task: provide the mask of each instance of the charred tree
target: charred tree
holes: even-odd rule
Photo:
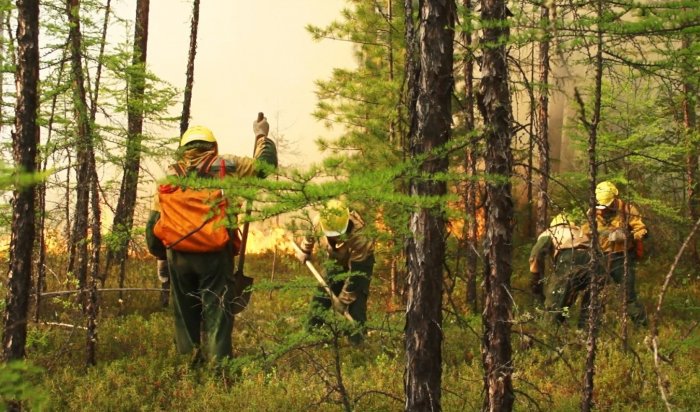
[[[193,5],[190,36],[190,40],[188,58],[186,73],[186,80],[183,103],[183,108],[180,123],[180,136],[188,129],[189,124],[194,76],[194,66],[196,54],[199,16],[200,0],[194,0]]]
[[[3,335],[3,360],[8,361],[22,359],[25,354],[29,300],[32,276],[32,256],[34,248],[35,230],[35,188],[31,184],[25,187],[17,187],[13,193],[12,214],[12,227],[9,268]],[[18,172],[23,173],[34,173],[36,169],[36,160],[39,132],[36,119],[39,103],[38,89],[39,77],[39,0],[18,0],[16,4],[18,16],[17,35],[17,51],[18,63],[16,75],[17,93],[15,124],[15,131],[12,135],[13,159]]]
[[[133,222],[133,217],[135,209],[142,151],[143,115],[143,108],[146,73],[149,11],[150,0],[138,0],[136,6],[134,32],[134,44],[132,62],[128,78],[129,86],[127,108],[127,119],[128,127],[122,180],[119,195],[112,226],[112,232],[118,234],[116,246],[108,251],[105,272],[107,274],[114,260],[119,264],[119,287],[124,288],[125,272],[125,267]]]
[[[445,212],[438,208],[421,205],[420,199],[441,197],[447,193],[446,181],[434,177],[448,171],[448,159],[443,147],[449,139],[451,130],[451,95],[454,83],[452,74],[455,9],[454,0],[420,0],[418,37],[407,36],[408,50],[416,50],[419,61],[414,61],[413,73],[419,74],[412,86],[417,88],[414,93],[409,92],[409,96],[415,96],[415,106],[409,107],[410,124],[409,139],[410,156],[419,161],[417,177],[411,180],[409,187],[410,195],[419,201],[419,207],[410,215],[410,227],[412,237],[407,248],[407,264],[409,272],[405,331],[406,335],[405,411],[437,411],[441,410],[442,337],[442,307],[443,273],[445,250]]]
[[[477,100],[484,121],[486,146],[485,162],[487,175],[493,177],[486,183],[486,251],[485,296],[483,318],[483,333],[482,355],[485,372],[484,382],[485,388],[484,409],[490,411],[511,411],[515,398],[512,383],[512,351],[510,339],[511,326],[511,293],[513,220],[514,211],[511,182],[513,159],[511,144],[513,134],[506,47],[509,36],[507,17],[508,12],[505,0],[481,0],[481,18],[484,26],[480,42],[482,46],[482,78]]]

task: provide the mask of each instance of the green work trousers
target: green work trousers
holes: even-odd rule
[[[362,340],[364,333],[364,326],[367,319],[367,305],[370,285],[375,259],[373,255],[369,255],[365,260],[358,262],[352,262],[352,275],[348,277],[348,271],[345,269],[336,265],[327,271],[326,279],[330,288],[335,295],[339,296],[344,287],[346,292],[351,292],[357,297],[348,307],[348,312],[357,323],[357,329],[350,333],[350,339],[356,343]],[[332,305],[331,300],[326,291],[320,286],[316,291],[312,299],[309,326],[316,327],[321,326],[324,322],[320,312],[330,309]]]
[[[587,320],[589,302],[587,290],[591,279],[590,256],[588,249],[564,249],[557,253],[554,270],[545,281],[545,308],[552,319],[559,322],[564,322],[566,318],[564,314],[565,308],[570,308],[575,302],[579,292],[583,292],[579,321],[580,326]]]
[[[201,345],[200,339],[202,326],[205,334],[206,345],[201,352],[209,359],[221,359],[232,356],[232,344],[231,340],[234,318],[231,308],[233,284],[233,256],[230,248],[210,253],[190,253],[168,250],[167,255],[170,272],[175,324],[175,342],[179,353],[187,354],[200,349]]]
[[[630,317],[636,325],[647,325],[647,317],[645,307],[637,300],[636,285],[636,257],[632,251],[627,254],[628,260],[628,269],[625,287],[625,296],[627,300],[627,309]],[[607,267],[608,272],[613,281],[617,284],[622,284],[625,279],[625,256],[624,252],[618,252],[614,253],[609,253],[605,255],[603,262]]]

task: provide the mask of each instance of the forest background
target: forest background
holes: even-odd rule
[[[152,59],[173,54],[148,48],[164,2],[92,0],[0,0],[2,71],[0,101],[3,165],[0,181],[7,193],[1,220],[10,242],[3,290],[3,360],[0,396],[12,410],[181,410],[237,408],[243,410],[696,410],[700,352],[697,229],[698,130],[697,115],[700,6],[697,1],[602,2],[470,0],[349,0],[331,23],[309,21],[305,27],[310,45],[339,42],[354,54],[327,75],[317,72],[321,64],[283,57],[285,41],[304,42],[281,29],[285,15],[311,8],[328,11],[330,2],[259,2],[254,10],[232,1],[217,6],[190,1],[191,24],[171,20],[189,38],[171,47],[179,57],[164,64],[185,75],[165,82]],[[172,344],[172,320],[143,241],[143,226],[159,166],[170,163],[178,135],[192,122],[212,124],[226,151],[245,156],[249,125],[259,110],[267,112],[283,163],[268,180],[227,180],[225,190],[230,198],[255,200],[247,273],[256,279],[252,303],[235,321],[233,362],[214,372],[191,369]],[[530,289],[527,256],[535,238],[556,214],[566,210],[583,222],[594,205],[593,187],[602,179],[616,182],[624,199],[639,205],[651,234],[637,272],[639,293],[651,317],[648,328],[629,324],[621,289],[600,276],[591,285],[593,315],[585,329],[574,328],[579,309],[572,305],[568,324],[558,327],[548,323]],[[327,335],[307,335],[302,329],[314,281],[292,257],[287,243],[326,199],[343,195],[372,225],[377,241],[377,262],[370,300],[370,335],[360,347],[343,340],[343,321],[337,318]],[[299,108],[311,92],[315,93],[313,117],[333,131],[316,131]],[[254,67],[210,56],[201,42],[214,43],[216,54],[256,62]],[[217,93],[200,93],[200,79],[215,79],[222,87]],[[287,102],[272,91],[307,87]],[[228,78],[245,79],[254,93],[228,85]],[[249,27],[226,19],[237,13],[256,23]],[[223,36],[217,28],[227,25],[247,29]],[[316,161],[308,137],[313,135],[323,158]],[[301,73],[318,77],[313,87],[301,81]],[[262,33],[273,33],[280,41],[272,48]],[[256,47],[234,54],[237,43]]]

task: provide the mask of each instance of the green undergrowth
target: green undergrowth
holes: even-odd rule
[[[235,359],[223,365],[192,369],[189,357],[175,353],[171,309],[160,307],[158,292],[132,292],[119,297],[114,293],[104,293],[99,323],[97,365],[86,368],[84,321],[71,298],[46,300],[42,307],[42,321],[54,324],[31,323],[27,346],[28,360],[44,372],[29,374],[24,380],[43,395],[43,403],[28,406],[36,410],[77,411],[196,411],[208,410],[265,411],[398,411],[403,410],[404,351],[402,310],[390,310],[387,284],[379,277],[373,279],[370,301],[370,332],[364,343],[352,346],[342,333],[306,333],[303,326],[315,282],[302,266],[286,258],[251,256],[247,261],[247,273],[256,279],[252,303],[236,320],[233,339]],[[517,266],[513,277],[514,319],[512,339],[517,411],[578,411],[586,352],[585,335],[574,327],[579,310],[573,307],[568,325],[556,328],[545,321],[527,293],[527,275]],[[629,326],[628,349],[623,349],[619,319],[619,290],[610,284],[604,290],[606,306],[598,344],[595,399],[599,411],[664,411],[648,341],[649,329]],[[662,354],[668,360],[660,365],[661,381],[675,410],[698,410],[697,390],[700,386],[700,334],[697,325],[700,292],[697,279],[678,277],[667,295],[659,337]],[[469,314],[463,301],[464,285],[457,279],[450,305],[446,303],[444,319],[442,406],[445,411],[480,411],[483,392],[480,316]],[[640,294],[650,313],[655,304],[665,270],[645,264],[639,266]],[[130,287],[157,287],[154,261],[132,262],[126,284]]]

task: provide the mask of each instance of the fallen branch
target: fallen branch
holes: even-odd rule
[[[104,292],[127,291],[151,291],[162,292],[168,289],[156,288],[104,288],[102,289],[97,289],[97,292]],[[75,294],[79,293],[88,292],[88,289],[82,290],[78,289],[76,290],[58,291],[41,293],[41,297],[49,297],[67,295]]]
[[[56,322],[41,322],[42,325],[53,326],[57,326],[64,327],[72,329],[80,329],[87,330],[87,328],[83,326],[76,325],[64,323]]]

